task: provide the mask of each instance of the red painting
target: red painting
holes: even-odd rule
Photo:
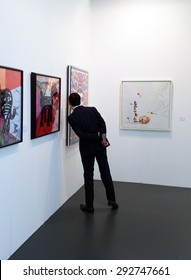
[[[60,130],[60,99],[61,79],[57,77],[43,75],[41,74],[31,73],[31,137],[32,139],[47,135],[56,132]]]

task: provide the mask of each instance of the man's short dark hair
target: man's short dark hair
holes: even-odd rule
[[[81,98],[79,94],[75,92],[74,92],[70,94],[69,99],[70,104],[74,107],[80,105],[81,101]]]

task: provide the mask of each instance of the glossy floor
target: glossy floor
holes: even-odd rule
[[[12,255],[10,259],[35,260],[72,260],[77,259],[82,260],[86,259],[93,260],[109,260],[114,259],[119,260],[147,260],[168,260],[191,259],[191,189],[172,187],[130,183],[115,182],[115,187],[117,199],[119,206],[118,210],[112,211],[107,205],[104,188],[101,181],[95,181],[95,210],[94,214],[90,214],[80,211],[79,205],[84,202],[84,191],[83,187],[73,196],[34,234]]]

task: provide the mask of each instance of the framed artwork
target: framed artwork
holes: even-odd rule
[[[41,74],[33,73],[32,71],[31,76],[31,139],[40,137],[60,131],[60,111],[61,89],[61,78]]]
[[[0,66],[0,148],[15,144],[22,142],[23,136],[23,72],[22,70]]]
[[[171,81],[122,81],[121,85],[120,116],[120,129],[150,130],[169,131],[171,128],[171,112],[172,88]]]
[[[88,103],[88,72],[84,70],[72,66],[68,66],[67,69],[67,100],[68,98],[68,97],[72,92],[76,92],[81,95],[82,105],[87,105]],[[79,139],[78,137],[67,122],[66,127],[67,127],[66,140],[66,145],[69,146],[79,141]],[[67,107],[67,116],[71,114],[72,112],[70,107],[68,106]],[[67,102],[68,105],[68,101]]]

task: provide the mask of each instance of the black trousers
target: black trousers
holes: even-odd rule
[[[98,150],[96,154],[91,156],[81,156],[84,171],[84,175],[85,195],[85,202],[87,207],[93,207],[94,195],[94,167],[95,159],[97,161],[102,181],[105,187],[106,191],[106,197],[108,201],[110,200],[115,201],[115,194],[114,187],[111,175],[107,157],[107,153],[106,148],[101,148],[103,149]]]

